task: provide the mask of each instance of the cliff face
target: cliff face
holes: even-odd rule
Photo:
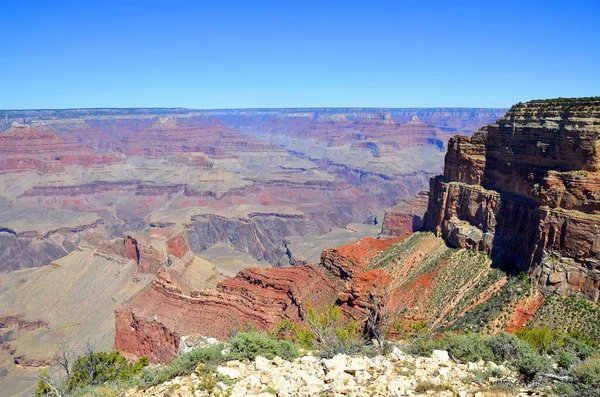
[[[431,179],[427,226],[455,246],[472,248],[491,254],[500,261],[510,261],[529,274],[542,291],[556,291],[565,295],[580,294],[597,302],[600,295],[600,98],[584,98],[536,101],[515,105],[504,117],[475,133],[473,137],[457,136],[450,139],[445,160],[444,176]]]
[[[425,217],[428,205],[428,192],[422,190],[415,198],[386,210],[382,226],[382,230],[379,238],[384,239],[397,237],[406,233],[410,233],[423,229]]]

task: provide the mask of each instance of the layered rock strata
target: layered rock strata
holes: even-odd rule
[[[122,163],[123,159],[118,153],[97,153],[92,150],[64,140],[53,132],[45,132],[39,131],[29,125],[14,123],[8,131],[0,135],[0,172],[11,172],[33,170],[43,173],[54,173],[64,171],[65,166],[74,165],[90,166],[106,164]]]
[[[143,272],[156,273],[162,266],[169,266],[173,263],[173,258],[182,258],[190,250],[185,232],[180,228],[157,228],[144,233],[126,233],[124,237],[124,256],[135,261],[138,265],[138,271]]]
[[[420,230],[424,227],[425,213],[427,212],[429,193],[423,190],[414,198],[404,203],[399,204],[385,211],[384,219],[382,225],[382,230],[379,238],[386,239],[397,237],[402,235]]]
[[[565,295],[579,294],[597,302],[600,296],[600,98],[582,98],[535,101],[514,105],[504,117],[478,131],[472,138],[457,136],[450,139],[445,162],[444,175],[431,179],[427,226],[455,246],[472,248],[491,254],[499,260],[512,262],[519,268],[527,272],[543,291],[555,291]]]
[[[263,330],[271,329],[283,319],[298,322],[303,319],[308,305],[315,306],[336,302],[340,292],[349,288],[345,285],[362,272],[374,255],[398,240],[381,241],[371,238],[366,238],[344,247],[324,251],[319,265],[309,265],[285,268],[245,269],[232,278],[220,282],[214,290],[188,290],[180,287],[179,282],[169,277],[162,270],[152,284],[115,312],[115,323],[116,327],[115,348],[127,354],[136,356],[147,355],[152,362],[167,362],[177,355],[181,336],[199,334],[226,340],[236,331],[250,323]],[[344,309],[351,314],[356,309],[350,304]]]

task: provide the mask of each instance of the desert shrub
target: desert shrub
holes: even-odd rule
[[[296,342],[301,348],[308,349],[310,349],[314,347],[316,338],[314,334],[310,331],[310,329],[305,328],[301,328],[298,330]]]
[[[478,378],[486,381],[490,379],[492,377],[497,378],[501,378],[505,376],[506,375],[502,369],[498,367],[489,367],[491,368],[480,369],[476,369],[471,372]]]
[[[116,386],[105,385],[101,386],[95,385],[97,386],[87,386],[83,388],[77,390],[72,393],[70,397],[119,397],[122,392],[120,387]]]
[[[484,337],[479,334],[449,334],[442,338],[436,341],[436,349],[447,350],[451,356],[458,360],[475,362],[480,360],[491,361],[495,358],[493,353],[489,347],[484,342]]]
[[[199,380],[198,386],[200,390],[206,391],[208,395],[212,395],[217,384],[219,380],[217,375],[212,372],[201,371],[198,376],[198,382]]]
[[[128,363],[126,359],[118,351],[106,352],[101,351],[86,355],[78,359],[73,366],[72,371],[72,376],[70,382],[70,390],[75,390],[90,385],[100,385],[114,383],[118,381],[125,381],[129,379],[134,375],[138,375],[149,362],[147,358],[143,357],[134,363]]]
[[[143,371],[139,378],[139,385],[145,388],[165,382],[175,377],[190,374],[201,364],[208,369],[214,369],[220,363],[227,360],[227,356],[222,354],[224,346],[221,344],[193,350],[172,361],[169,365],[157,368],[148,368]]]
[[[537,328],[525,328],[517,331],[516,335],[537,350],[540,354],[548,354],[557,350],[564,345],[564,341],[560,333],[547,327],[541,327]]]
[[[517,336],[534,348],[541,354],[549,354],[559,367],[563,370],[568,371],[572,366],[585,360],[597,353],[599,351],[594,347],[595,342],[585,334],[577,332],[566,334],[544,327],[540,328],[529,328],[518,331]]]
[[[531,345],[518,337],[507,333],[502,332],[495,335],[490,336],[484,341],[493,353],[496,360],[504,361],[520,373],[527,378],[532,378],[536,373],[546,371],[550,369],[552,365],[551,359],[542,355]]]
[[[288,320],[282,320],[269,334],[279,340],[288,340],[295,343],[295,344],[304,349],[309,349],[313,348],[315,340],[314,334],[306,327],[298,325]]]
[[[102,351],[98,352],[93,352],[77,358],[67,374],[62,378],[57,375],[53,377],[52,381],[53,385],[49,385],[50,379],[47,371],[41,372],[36,391],[36,396],[43,396],[57,393],[51,389],[54,387],[61,390],[63,394],[69,394],[76,395],[81,394],[83,390],[90,389],[89,395],[111,395],[114,390],[107,387],[95,387],[98,386],[113,386],[120,383],[125,383],[135,376],[139,375],[142,371],[149,363],[147,357],[142,357],[135,362],[130,363],[117,351],[107,352]]]
[[[485,361],[504,362],[527,378],[531,378],[538,372],[548,371],[552,365],[552,360],[548,357],[540,355],[534,348],[524,341],[512,335],[505,333],[487,336],[479,334],[446,334],[436,339],[432,338],[422,338],[409,343],[406,349],[408,353],[425,356],[429,356],[434,349],[447,350],[455,360],[476,362],[481,360]]]
[[[294,323],[289,320],[281,320],[268,334],[279,340],[287,340],[294,341],[296,340],[298,331],[300,327],[295,323]]]
[[[452,386],[444,384],[436,384],[430,381],[419,381],[415,387],[415,392],[419,393],[419,394],[423,393],[423,394],[428,392],[429,391],[453,391],[453,390]]]
[[[327,305],[319,310],[313,307],[308,307],[306,317],[306,321],[310,328],[311,333],[314,335],[314,345],[319,351],[320,356],[326,358],[330,358],[340,353],[351,355],[362,354],[373,354],[372,349],[366,346],[362,333],[355,321],[350,321],[344,324],[341,320],[341,309],[335,305]]]
[[[418,338],[410,342],[406,349],[408,353],[424,356],[429,356],[434,349],[447,350],[452,357],[460,361],[470,361],[475,362],[481,360],[490,361],[494,359],[494,354],[484,342],[483,336],[479,334],[446,334],[438,338]]]
[[[258,356],[262,356],[271,359],[278,356],[286,360],[292,360],[298,356],[298,352],[294,344],[286,340],[278,340],[267,334],[253,332],[251,333],[240,333],[230,340],[231,347],[230,352],[231,356],[238,359],[247,359],[252,360]]]
[[[537,351],[533,350],[527,352],[521,357],[517,359],[509,361],[509,365],[518,371],[522,375],[527,379],[531,379],[539,372],[546,372],[552,368],[552,361],[549,357],[540,355]]]
[[[579,342],[583,343],[588,346],[594,349],[600,349],[600,347],[599,343],[587,334],[586,334],[580,330],[576,329],[574,329],[568,333],[568,337]]]
[[[402,348],[408,353],[418,356],[430,356],[437,347],[436,341],[430,337],[420,337],[409,340],[408,342],[409,343]]]
[[[567,370],[571,368],[575,364],[580,361],[580,360],[576,353],[568,349],[562,348],[555,352],[552,356],[559,368]]]
[[[596,357],[597,358],[591,358],[586,360],[580,364],[574,366],[572,370],[573,382],[573,386],[581,395],[592,396],[600,396],[600,358]]]
[[[563,340],[563,347],[559,350],[563,349],[571,352],[576,355],[581,360],[585,360],[590,357],[591,357],[599,352],[597,344],[586,336],[580,339],[572,334],[567,334],[562,336]]]
[[[523,357],[534,352],[533,348],[526,342],[520,339],[514,335],[503,332],[499,333],[488,337],[485,342],[486,346],[489,347],[497,360],[505,361],[509,362]]]
[[[571,385],[567,383],[561,382],[556,382],[556,383],[554,387],[554,391],[558,396],[565,397],[579,397],[579,395]]]
[[[433,390],[437,385],[433,383],[430,381],[420,381],[415,387],[415,392],[418,393],[424,393],[430,390]]]

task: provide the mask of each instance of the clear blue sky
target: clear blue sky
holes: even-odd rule
[[[507,107],[516,102],[537,98],[600,95],[600,0],[542,1],[533,0],[507,1],[399,1],[286,1],[201,1],[57,1],[0,0],[0,109],[95,107],[167,107],[218,108],[255,107]]]

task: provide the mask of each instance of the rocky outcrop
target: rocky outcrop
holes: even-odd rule
[[[346,284],[363,270],[374,255],[393,244],[395,240],[382,241],[370,238],[365,238],[356,243],[323,252],[321,264],[282,268],[247,269],[240,272],[233,278],[225,280],[218,284],[215,290],[202,290],[188,291],[178,286],[177,282],[161,272],[151,285],[115,312],[116,335],[115,348],[133,356],[147,355],[152,362],[165,362],[176,356],[181,336],[195,334],[227,340],[231,334],[250,322],[259,329],[268,330],[285,319],[295,322],[301,321],[308,306],[319,306],[337,301],[339,292],[347,289]],[[347,305],[346,312],[352,312],[352,305]]]
[[[124,237],[124,256],[135,261],[138,265],[138,272],[145,272],[156,273],[162,266],[172,266],[173,258],[181,258],[190,250],[185,232],[180,228],[158,228],[142,233],[126,233]]]
[[[399,204],[385,211],[384,219],[382,225],[382,231],[378,238],[387,239],[397,237],[407,233],[411,233],[420,230],[424,227],[425,213],[427,212],[429,193],[423,190],[414,198],[404,203]]]
[[[178,354],[180,336],[197,333],[226,340],[238,329],[251,322],[260,329],[269,329],[285,318],[297,321],[300,317],[301,305],[310,302],[334,302],[337,288],[323,270],[313,264],[300,267],[281,269],[253,269],[240,272],[235,278],[224,281],[218,285],[217,290],[193,291],[188,295],[157,280],[149,287],[135,297],[132,301],[118,309],[115,314],[116,335],[115,340],[115,348],[134,356],[147,355],[152,362],[167,362]]]
[[[489,253],[499,260],[512,262],[519,268],[528,272],[536,284],[544,291],[556,291],[565,295],[579,294],[597,302],[600,296],[600,194],[600,98],[584,98],[535,101],[516,105],[502,118],[479,131],[471,138],[456,136],[449,141],[443,176],[431,179],[427,226],[455,246],[472,248]]]
[[[135,181],[96,181],[96,182],[80,185],[73,185],[43,186],[37,186],[23,193],[21,197],[38,197],[61,196],[70,196],[93,195],[105,193],[121,193],[133,191],[137,190],[138,183]]]
[[[257,396],[265,397],[286,396],[292,397],[325,395],[366,397],[375,396],[424,396],[429,395],[443,397],[462,396],[489,397],[493,396],[516,397],[539,396],[543,393],[535,383],[526,387],[518,374],[504,365],[492,362],[460,363],[451,359],[448,351],[434,350],[430,357],[415,357],[394,346],[390,355],[370,358],[361,355],[351,356],[339,354],[328,360],[309,354],[288,362],[277,356],[271,360],[261,356],[249,361],[232,360],[223,363],[207,376],[226,378],[228,382],[217,382],[212,393],[206,393],[207,396],[227,395],[232,397]],[[186,397],[202,387],[202,374],[194,373],[186,376],[181,376],[144,390],[130,389],[123,392],[122,397]],[[475,378],[473,374],[493,372],[499,377],[483,377]],[[500,393],[484,391],[493,388],[500,388],[500,384],[507,390]]]

